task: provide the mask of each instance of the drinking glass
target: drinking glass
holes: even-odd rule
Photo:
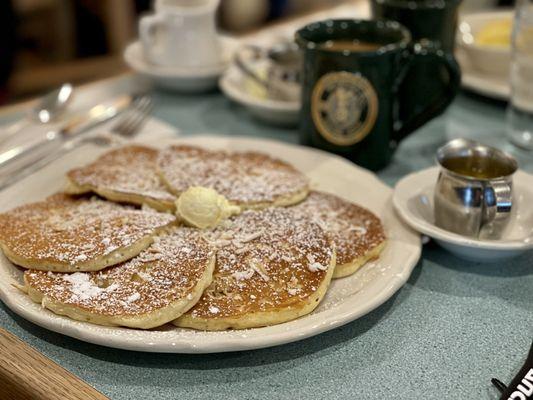
[[[510,79],[511,89],[511,97],[507,111],[507,134],[510,141],[519,147],[529,150],[533,150],[533,0],[518,0],[517,3],[512,38],[512,55]]]

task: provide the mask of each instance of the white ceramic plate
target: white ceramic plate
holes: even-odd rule
[[[437,166],[422,171],[408,175],[398,182],[394,190],[393,201],[394,207],[402,219],[414,229],[434,239],[443,247],[460,257],[470,260],[484,262],[494,262],[504,259],[513,257],[533,249],[533,210],[530,206],[533,201],[533,176],[521,171],[517,172],[513,177],[513,189],[514,193],[513,208],[510,221],[504,232],[501,240],[480,240],[460,235],[440,228],[434,225],[433,208],[433,193],[439,170]]]
[[[45,328],[89,342],[111,347],[142,351],[182,353],[200,353],[221,352],[262,348],[300,340],[338,327],[365,315],[389,299],[407,280],[420,256],[421,249],[420,236],[402,223],[394,213],[392,207],[392,190],[371,173],[341,158],[316,150],[267,140],[202,136],[182,139],[160,140],[158,146],[184,142],[214,148],[237,150],[260,150],[290,162],[310,177],[315,188],[332,192],[365,206],[381,217],[388,237],[388,243],[379,261],[365,266],[353,276],[334,281],[321,305],[311,314],[296,320],[275,326],[237,331],[215,332],[204,332],[178,328],[170,325],[148,331],[116,327],[106,327],[75,321],[56,315],[36,304],[12,285],[21,282],[22,271],[11,264],[4,256],[0,255],[0,297],[9,308],[21,316]],[[0,212],[23,203],[41,199],[62,188],[65,171],[92,160],[105,150],[88,146],[67,156],[14,186],[0,193]],[[153,146],[152,140],[145,142]]]
[[[219,78],[228,66],[236,46],[236,41],[226,36],[220,36],[222,51],[222,62],[216,65],[193,68],[180,68],[166,67],[154,65],[146,61],[140,41],[137,41],[127,46],[124,52],[124,59],[130,68],[152,80],[157,86],[166,89],[187,93],[201,93],[212,89],[216,87]]]
[[[246,91],[243,74],[235,67],[230,67],[219,80],[219,87],[227,97],[246,108],[257,119],[269,124],[282,126],[293,127],[298,124],[301,102],[286,102],[259,98]],[[350,2],[330,7],[325,10],[309,14],[263,30],[242,37],[241,44],[251,44],[268,47],[276,42],[292,40],[296,31],[303,26],[314,21],[335,18],[370,18],[369,2],[363,1],[361,2]]]
[[[509,100],[510,96],[510,85],[507,77],[505,77],[489,74],[476,70],[472,65],[461,49],[458,49],[455,54],[457,60],[460,65],[462,74],[461,81],[462,86],[467,89],[480,95],[487,97],[505,101]]]
[[[285,126],[296,126],[298,122],[301,105],[301,101],[280,101],[272,99],[259,97],[253,94],[247,89],[250,85],[246,84],[248,79],[237,67],[232,65],[226,71],[219,81],[219,86],[222,92],[229,98],[247,108],[249,112],[257,118],[270,124]]]

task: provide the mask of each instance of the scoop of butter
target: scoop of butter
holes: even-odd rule
[[[486,46],[509,47],[511,43],[512,19],[503,19],[489,22],[479,30],[475,36],[475,42],[480,45]]]
[[[213,189],[197,186],[199,187],[192,187],[183,192],[176,201],[176,206],[177,214],[189,225],[203,229],[217,226],[220,222],[234,214],[240,213],[240,207],[231,205],[226,198]]]

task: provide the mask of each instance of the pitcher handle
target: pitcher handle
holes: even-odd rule
[[[484,197],[485,209],[484,218],[486,223],[496,222],[507,219],[512,208],[512,183],[504,180],[500,180],[496,181],[492,181],[484,190]]]

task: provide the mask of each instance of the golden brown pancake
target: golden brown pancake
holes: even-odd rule
[[[192,146],[180,145],[182,146],[172,146],[160,152],[158,163],[158,169],[161,176],[168,187],[176,196],[191,187],[200,186],[214,189],[233,204],[246,208],[262,208],[274,205],[283,206],[294,204],[302,200],[308,193],[308,180],[305,176],[290,165],[282,161],[261,153],[253,152],[244,152],[228,153],[224,151],[214,151]]]
[[[335,251],[332,243],[324,231],[316,224],[289,209],[281,208],[269,208],[261,211],[249,210],[229,220],[214,230],[206,233],[207,239],[218,249],[216,266],[213,282],[205,291],[198,303],[189,311],[173,322],[176,326],[207,330],[240,329],[265,326],[282,323],[307,314],[314,310],[325,294],[333,274],[335,263]]]
[[[352,274],[368,261],[379,257],[380,253],[385,246],[386,238],[380,219],[367,209],[344,200],[332,194],[314,191],[302,202],[292,208],[298,212],[310,217],[327,232],[335,243],[336,250],[337,264],[333,278],[339,278]]]
[[[102,325],[118,325],[145,329],[160,326],[178,317],[197,302],[205,288],[210,284],[215,263],[214,251],[200,235],[198,230],[180,227],[173,230],[170,235],[157,238],[153,244],[133,259],[97,272],[77,272],[72,274],[58,273],[30,270],[25,271],[24,278],[28,293],[32,300],[41,304],[55,313],[68,316],[74,319]]]
[[[67,175],[69,183],[66,190],[72,194],[77,194],[93,192],[113,201],[125,202],[139,205],[145,203],[158,210],[162,211],[174,209],[175,196],[170,193],[160,179],[156,171],[156,162],[158,155],[158,151],[148,147],[136,145],[129,145],[106,153],[89,165],[69,171]]]
[[[43,201],[22,206],[0,215],[0,244],[6,256],[14,263],[23,267],[48,271],[70,272],[99,270],[134,257],[151,244],[155,235],[175,221],[175,217],[169,214],[157,212],[151,209],[141,210],[95,198],[76,198],[63,194],[56,194]]]

